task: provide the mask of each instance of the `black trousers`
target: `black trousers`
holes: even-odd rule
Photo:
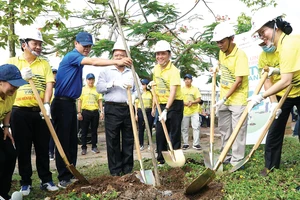
[[[91,125],[92,143],[92,148],[97,147],[97,142],[98,136],[97,131],[99,123],[99,112],[98,110],[92,111],[83,109],[82,112],[83,120],[79,122],[81,123],[82,135],[81,139],[82,143],[82,149],[87,149],[87,145],[86,147],[87,141],[87,136],[89,128],[90,124]]]
[[[282,112],[277,120],[275,118],[270,128],[266,139],[265,152],[265,167],[269,169],[274,168],[272,167],[278,168],[280,167],[281,155],[284,136],[287,121],[290,115],[290,112],[294,105],[296,106],[299,111],[300,109],[300,97],[296,97],[298,98],[287,98],[283,104],[281,110],[282,108]],[[280,96],[277,96],[278,101],[280,100]]]
[[[122,106],[109,104],[105,104],[105,129],[107,148],[108,165],[111,174],[122,173],[126,174],[131,172],[133,168],[133,152],[134,140],[131,121],[129,107],[127,106]]]
[[[50,137],[49,146],[49,153],[53,154],[54,155],[55,144],[53,139],[51,135]],[[51,119],[52,124],[53,124],[53,120]]]
[[[139,136],[139,140],[140,146],[143,146],[144,144],[144,136],[145,126],[145,122],[143,117],[142,110],[139,108],[137,113],[138,117],[138,124]],[[148,109],[145,109],[147,117],[148,122],[149,124],[151,136],[152,136],[152,128],[154,120],[154,118],[151,114],[152,109],[150,108],[146,108]],[[149,138],[148,139],[149,141]],[[148,143],[149,145],[149,142]]]
[[[52,173],[50,172],[49,159],[49,147],[50,133],[48,128],[44,119],[42,119],[38,111],[30,111],[30,108],[21,108],[23,109],[13,107],[11,115],[11,127],[13,136],[15,141],[15,145],[17,150],[18,161],[18,165],[19,173],[21,177],[20,184],[23,185],[32,185],[31,175],[32,177],[32,166],[31,162],[32,144],[33,143],[35,149],[36,157],[36,164],[38,175],[42,182],[44,183],[52,181]]]
[[[58,137],[64,151],[69,162],[75,166],[76,166],[78,145],[77,140],[77,117],[76,106],[75,102],[54,98],[54,99],[51,105],[51,110],[52,118],[54,122],[54,126]],[[55,153],[56,160],[56,165],[58,172],[58,177],[59,181],[63,180],[68,181],[73,177],[72,173],[66,168],[66,165],[60,155],[56,146]]]
[[[11,186],[12,176],[15,168],[17,153],[12,144],[11,140],[7,136],[6,140],[3,140],[4,134],[3,135],[3,131],[0,127],[0,196],[1,196],[6,199],[10,199],[10,197],[8,194],[10,190]]]
[[[171,142],[174,150],[182,148],[181,147],[181,122],[183,117],[183,113],[184,105],[182,100],[174,100],[174,101],[167,114],[167,119],[166,124]],[[167,141],[166,140],[161,122],[158,120],[156,124],[156,132],[157,152],[158,153],[157,160],[158,162],[163,163],[165,162],[163,157],[162,155],[162,151],[167,151],[168,149]],[[166,104],[160,104],[160,106],[162,110],[165,108]]]

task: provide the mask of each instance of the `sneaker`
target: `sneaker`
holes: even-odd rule
[[[63,188],[64,189],[68,187],[66,186],[68,186],[73,183],[69,180],[63,180],[58,183],[58,187]]]
[[[96,153],[100,153],[100,152],[97,147],[93,147],[95,148],[92,148],[92,152],[98,154]]]
[[[189,145],[183,145],[182,148],[184,150],[188,149],[189,147]]]
[[[40,188],[40,189],[49,191],[53,192],[51,191],[56,191],[60,189],[52,182],[54,181],[50,181],[46,183],[41,183]]]
[[[23,199],[23,195],[22,192],[18,191],[14,191],[16,192],[13,192],[10,199],[13,200],[22,200]]]
[[[193,148],[197,150],[201,150],[202,149],[200,145],[194,145]]]
[[[86,155],[87,153],[87,149],[82,149],[81,154],[82,155]]]
[[[147,149],[150,150],[150,146],[149,144]]]
[[[53,161],[54,159],[54,154],[50,153],[49,156],[50,161]]]
[[[31,185],[22,185],[21,188],[20,192],[22,192],[23,196],[28,196],[30,193],[31,189]]]
[[[73,176],[70,180],[71,183],[77,182],[79,180],[77,178]]]
[[[142,144],[140,147],[141,152],[142,151],[144,150],[144,146]]]

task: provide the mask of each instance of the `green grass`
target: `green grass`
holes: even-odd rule
[[[224,196],[223,199],[229,200],[234,199],[253,199],[257,200],[274,199],[300,199],[300,192],[295,191],[295,187],[300,184],[300,144],[297,138],[289,137],[285,137],[282,153],[281,167],[280,169],[276,169],[266,177],[259,176],[260,172],[264,167],[264,145],[261,145],[256,151],[253,156],[245,165],[245,170],[239,170],[231,174],[227,172],[231,165],[224,165],[224,173],[221,175],[217,175],[214,181],[222,183],[223,187],[222,191]],[[108,168],[107,164],[86,166],[78,169],[85,177],[90,178],[109,174]],[[26,196],[24,199],[43,199],[46,197],[52,195],[50,193],[39,189],[39,180],[35,171],[32,176],[34,189],[27,198]],[[196,163],[187,163],[183,167],[188,167],[193,170],[185,174],[188,183],[201,174],[205,167]],[[92,199],[92,198],[83,192],[79,198],[72,192],[67,195],[61,195],[57,196],[57,199]],[[203,159],[202,154],[196,153],[185,154],[187,158],[191,158],[198,162],[203,163]],[[113,199],[117,196],[116,190],[104,195],[107,196],[93,196],[93,199]],[[18,175],[14,175],[13,179],[14,181],[12,191],[19,190],[20,187],[18,182],[20,178]],[[144,169],[153,169],[151,158],[144,160]],[[165,164],[165,166],[158,170],[168,171],[171,168]],[[53,175],[54,182],[57,183],[57,173],[55,171]],[[136,160],[134,167],[134,171],[139,169],[139,165]],[[252,145],[246,147],[246,155],[250,152]]]

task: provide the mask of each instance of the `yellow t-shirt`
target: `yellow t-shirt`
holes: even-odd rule
[[[170,86],[177,86],[175,98],[177,100],[182,100],[181,86],[180,73],[178,69],[170,62],[169,62],[167,66],[162,70],[160,65],[158,64],[154,67],[153,78],[154,82],[156,83],[156,87],[155,91],[158,98],[159,103],[162,104],[166,104],[170,95]]]
[[[245,53],[240,49],[235,46],[232,52],[227,56],[221,51],[220,50],[219,58],[220,68],[222,75],[221,74],[220,87],[220,98],[223,98],[227,93],[232,86],[235,81],[237,76],[243,76],[243,80],[241,85],[240,86],[227,100],[224,104],[227,105],[246,105],[247,103],[248,91],[248,80],[249,72],[248,59]]]
[[[30,64],[24,59],[23,55],[19,57],[13,57],[8,60],[9,65],[10,64],[14,64],[15,65],[21,70],[26,67],[30,67],[34,76],[33,77],[32,79],[39,93],[42,100],[43,101],[45,95],[46,83],[55,82],[53,74],[51,68],[49,64],[46,60],[37,57],[35,61]],[[38,103],[35,98],[32,90],[30,85],[29,84],[25,84],[18,89],[14,105],[16,106],[27,107],[34,107],[38,106]]]
[[[142,98],[145,110],[147,108],[152,108],[152,103],[153,99],[152,94],[150,91],[147,91],[142,93]],[[139,102],[139,98],[138,100],[137,98],[135,102],[138,104],[138,108],[141,108],[141,106]]]
[[[6,96],[5,100],[3,100],[0,96],[0,121],[2,121],[8,113],[12,110],[12,106],[15,100],[16,96],[16,92],[11,96]]]
[[[183,86],[181,92],[182,90],[183,100],[185,103],[191,101],[193,102],[194,101],[198,98],[201,98],[201,95],[199,89],[193,86],[192,86],[189,88],[185,86]],[[200,104],[196,103],[198,104],[192,104],[189,108],[188,106],[184,106],[184,116],[188,116],[194,114],[194,113],[198,113],[199,110],[198,105]]]
[[[259,57],[258,67],[259,71],[260,75],[262,70],[265,66],[271,67],[280,68],[279,63],[279,53],[278,48],[274,53],[270,53],[262,52]],[[293,98],[294,98],[300,95],[300,88],[298,87],[293,87],[288,96],[288,97]],[[275,74],[271,76],[270,79],[273,84],[280,80],[281,79],[280,75],[276,74]],[[284,89],[276,94],[276,95],[281,96],[283,96],[286,90],[287,89]]]
[[[81,106],[82,105],[81,109],[90,110],[90,111],[94,110],[98,110],[99,109],[99,105],[98,101],[103,99],[102,94],[100,94],[96,91],[96,87],[95,86],[91,88],[87,85],[84,87],[83,87],[81,96],[79,98],[82,102]]]
[[[289,35],[281,34],[278,44],[277,48],[279,53],[279,60],[280,72],[281,74],[294,72],[293,73],[293,77],[292,82],[294,88],[297,92],[294,93],[294,96],[290,96],[288,97],[292,97],[300,96],[299,92],[300,90],[300,35]]]

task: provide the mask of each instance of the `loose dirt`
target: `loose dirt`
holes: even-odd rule
[[[160,199],[168,200],[203,199],[222,199],[222,183],[212,182],[196,195],[190,196],[185,195],[184,193],[186,186],[185,174],[192,170],[187,166],[180,168],[172,168],[165,171],[161,170],[159,171],[161,186],[159,187],[154,187],[150,185],[143,184],[135,175],[135,172],[119,177],[117,177],[106,175],[89,179],[90,185],[83,185],[77,182],[73,184],[65,190],[62,190],[52,195],[51,199],[56,199],[55,196],[66,193],[74,192],[79,195],[84,192],[85,194],[96,195],[95,194],[104,196],[116,191],[117,193],[117,199],[141,199],[145,200]],[[80,145],[78,147],[78,156],[77,167],[87,166],[89,165],[107,163],[106,147],[105,140],[105,135],[102,131],[98,136],[98,147],[100,150],[100,154],[94,154],[90,151],[88,151],[87,155],[82,156]],[[200,142],[203,150],[209,150],[209,128],[201,128],[201,137]],[[146,148],[142,152],[142,157],[151,159],[150,151]],[[202,149],[201,151],[190,148],[184,151],[184,153],[202,153]],[[216,133],[215,145],[215,149],[219,149],[220,145],[220,138]],[[55,162],[51,160],[51,169],[55,172]],[[187,160],[190,162],[194,162],[194,164],[205,165],[202,163],[198,163],[193,160]],[[192,137],[190,140],[190,147],[192,147]],[[136,153],[133,157],[137,158]]]

